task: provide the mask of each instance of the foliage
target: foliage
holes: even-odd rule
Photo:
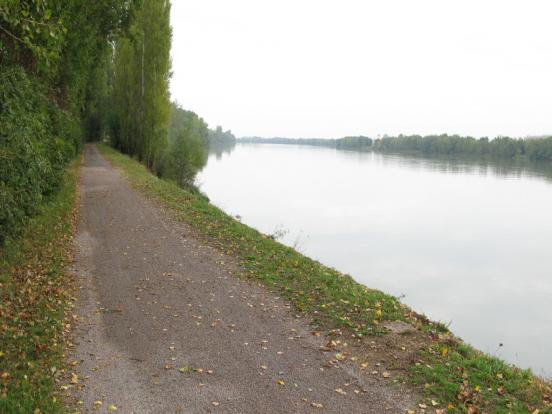
[[[217,126],[214,130],[210,128],[208,133],[209,149],[209,153],[214,154],[217,158],[221,157],[223,153],[230,153],[234,148],[236,144],[236,138],[230,130],[224,131],[221,126]]]
[[[63,412],[56,382],[63,373],[63,334],[68,322],[64,320],[70,298],[65,270],[70,259],[73,209],[75,201],[78,162],[74,162],[66,174],[59,192],[38,208],[38,214],[27,222],[20,238],[9,238],[0,254],[0,412],[17,414]]]
[[[157,179],[136,162],[105,146],[99,146],[102,153],[114,164],[121,167],[134,185],[149,195],[158,198],[174,212],[179,219],[185,221],[206,237],[221,251],[237,259],[244,277],[260,281],[275,290],[292,303],[297,311],[306,313],[323,329],[334,332],[348,332],[357,337],[382,332],[378,327],[383,320],[412,320],[413,316],[419,322],[419,329],[430,332],[424,345],[427,354],[412,359],[408,380],[424,387],[429,403],[421,406],[432,406],[432,400],[437,404],[432,412],[447,413],[529,413],[552,414],[552,386],[542,382],[529,372],[512,367],[497,359],[477,351],[454,338],[442,324],[435,324],[412,312],[393,297],[358,284],[351,278],[306,257],[247,226],[238,222],[196,194],[182,190],[172,183]]]
[[[162,177],[174,180],[179,185],[185,187],[189,187],[193,185],[193,180],[197,172],[206,164],[207,158],[208,134],[207,124],[193,112],[184,110],[176,104],[172,104],[172,111],[169,138],[169,144],[164,156],[161,173]]]
[[[341,149],[364,150],[371,147],[373,141],[371,138],[363,136],[349,136],[344,138],[336,139],[310,138],[268,138],[252,137],[240,138],[239,142],[250,143],[266,143],[281,144],[302,145],[319,146],[336,148]]]
[[[134,0],[101,0],[90,2],[63,0],[2,0],[0,4],[0,125],[0,159],[0,242],[23,225],[26,218],[34,213],[41,202],[58,188],[66,164],[80,149],[85,133],[89,136],[102,133],[101,125],[106,116],[102,109],[105,103],[105,90],[98,88],[105,76],[103,70],[109,57],[112,37],[123,29],[130,14]]]
[[[0,6],[0,42],[4,44],[9,52],[8,58],[9,62],[19,64],[28,69],[43,73],[51,73],[61,56],[67,30],[63,22],[63,5],[61,1],[36,0],[27,1],[5,0]]]
[[[167,144],[168,131],[171,111],[168,85],[170,73],[170,49],[171,43],[170,12],[170,3],[166,0],[145,0],[137,11],[131,24],[128,35],[119,38],[116,43],[114,65],[112,103],[115,109],[112,119],[112,142],[115,147],[132,156],[136,156],[155,172],[161,172],[161,159]]]
[[[40,84],[28,76],[22,67],[4,67],[0,75],[0,149],[0,244],[9,235],[13,235],[16,230],[21,227],[26,217],[34,213],[44,198],[56,191],[62,178],[67,161],[73,157],[79,149],[81,132],[77,121],[69,114],[61,110],[47,99]]]
[[[502,158],[508,159],[523,158],[533,161],[552,161],[552,138],[527,140],[504,137],[499,137],[492,140],[485,138],[462,137],[457,135],[442,135],[420,136],[416,135],[410,136],[387,137],[374,141],[373,150],[381,152],[403,152],[420,153],[424,155],[450,155]]]
[[[480,139],[444,134],[423,136],[417,135],[390,137],[379,138],[374,140],[370,138],[361,136],[357,137],[346,137],[338,139],[325,139],[313,138],[309,139],[273,138],[266,139],[255,137],[241,138],[239,142],[254,143],[268,143],[323,146],[351,150],[371,150],[384,153],[404,153],[425,155],[473,157],[483,157],[501,159],[525,159],[529,161],[552,161],[552,137],[535,139],[515,139],[507,137],[500,137],[490,140],[484,137]]]
[[[224,145],[235,143],[236,139],[230,130],[224,131],[221,126],[217,126],[214,130],[209,129],[208,139],[209,141],[209,145],[213,146]]]

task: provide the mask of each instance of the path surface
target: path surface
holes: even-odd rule
[[[174,221],[166,211],[131,188],[126,179],[103,159],[95,147],[87,146],[81,181],[81,200],[77,239],[76,271],[81,292],[78,307],[82,319],[75,332],[76,348],[71,358],[82,362],[77,367],[79,390],[74,391],[82,412],[106,412],[112,403],[119,413],[301,413],[315,412],[336,413],[404,413],[409,399],[396,387],[374,379],[351,364],[328,365],[334,354],[320,351],[323,340],[312,335],[306,320],[296,317],[286,302],[264,288],[237,278],[232,260],[195,238],[185,224]]]

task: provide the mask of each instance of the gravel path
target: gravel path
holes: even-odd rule
[[[75,270],[80,288],[77,312],[81,319],[75,332],[76,347],[70,358],[79,362],[73,392],[83,412],[150,413],[404,413],[412,398],[400,388],[373,376],[351,363],[331,363],[335,352],[323,352],[324,338],[313,336],[306,319],[297,316],[286,302],[261,286],[238,279],[232,259],[205,245],[182,223],[174,221],[168,212],[130,187],[128,181],[104,160],[94,146],[87,146],[81,178],[81,194]]]

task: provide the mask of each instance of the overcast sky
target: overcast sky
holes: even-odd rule
[[[456,133],[477,136],[552,134],[552,0],[415,0],[172,0],[173,50],[172,99],[203,117],[211,127],[220,125],[240,136],[337,137],[352,135]]]

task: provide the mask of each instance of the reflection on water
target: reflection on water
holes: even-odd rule
[[[223,142],[218,142],[214,144],[211,144],[209,148],[209,155],[212,156],[216,157],[216,159],[220,160],[224,154],[230,154],[234,149],[236,145],[237,144],[233,141],[227,141]]]
[[[289,245],[296,245],[304,254],[352,275],[359,282],[397,296],[404,295],[404,302],[433,319],[451,323],[451,329],[468,342],[487,352],[524,367],[532,367],[537,374],[552,376],[552,360],[548,354],[552,346],[552,263],[551,256],[552,222],[549,218],[552,205],[551,172],[538,165],[419,158],[334,150],[330,148],[258,144],[238,144],[233,151],[210,156],[207,166],[197,179],[202,189],[214,203],[231,214],[239,214],[244,222],[268,234],[282,228],[288,231],[282,241]]]

